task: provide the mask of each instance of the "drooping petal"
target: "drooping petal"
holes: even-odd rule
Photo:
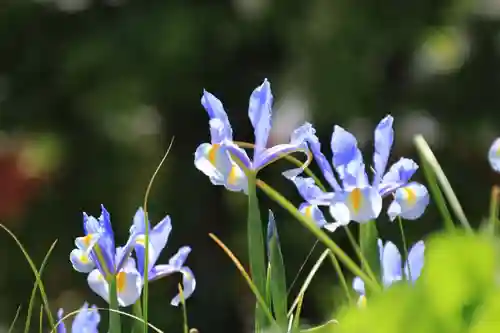
[[[272,147],[263,151],[262,152],[258,160],[254,161],[253,168],[257,170],[261,169],[270,164],[288,155],[299,152],[304,153],[307,157],[307,147],[304,142],[303,144],[280,144]]]
[[[413,160],[406,158],[401,158],[400,160],[392,165],[389,170],[384,176],[379,186],[379,191],[382,196],[384,196],[392,192],[398,188],[407,184],[410,179],[416,171],[418,169],[418,165]]]
[[[377,218],[379,215],[382,208],[382,199],[377,190],[371,187],[366,187],[364,188],[355,188],[349,191],[342,192],[342,195],[336,195],[336,203],[343,204],[342,210],[344,219],[338,220],[339,216],[333,216],[338,222],[346,223],[345,218],[349,217],[350,221],[354,221],[360,223],[364,223]],[[347,208],[348,214],[345,212]],[[330,209],[331,213],[332,209]]]
[[[405,265],[404,270],[405,275],[408,280],[415,282],[419,277],[424,264],[424,258],[425,246],[423,241],[418,241],[420,242],[415,243],[409,251],[408,260]]]
[[[307,201],[314,200],[321,197],[324,193],[316,184],[314,178],[305,178],[298,176],[291,179],[290,180],[294,183],[303,199]]]
[[[489,151],[488,158],[489,162],[491,166],[496,172],[500,172],[500,138],[499,136],[492,144]]]
[[[308,217],[314,220],[318,226],[319,227],[323,227],[327,222],[323,214],[317,205],[312,205],[308,203],[304,203],[299,206],[299,211]]]
[[[425,186],[419,183],[413,182],[405,186],[397,189],[395,193],[393,202],[390,205],[388,209],[388,216],[392,222],[399,215],[402,219],[412,220],[418,219],[424,212],[429,203],[430,200],[428,191]]]
[[[217,128],[223,129],[220,131],[211,131],[212,139],[212,143],[219,143],[225,139],[232,140],[232,129],[226,113],[220,100],[218,99],[212,94],[205,90],[204,91],[201,99],[201,103],[207,112],[211,120],[214,119],[218,119],[221,126]]]
[[[90,289],[105,300],[105,301],[109,303],[109,287],[104,277],[98,269],[94,269],[88,276],[87,279]]]
[[[196,168],[206,175],[214,185],[224,185],[226,176],[230,172],[231,162],[229,155],[217,144],[213,144],[203,143],[196,149],[194,163]]]
[[[89,310],[88,304],[84,302],[84,304],[75,317],[72,324],[72,328],[71,333],[98,333],[98,325],[100,321],[100,315],[98,311],[96,306],[94,304]]]
[[[402,266],[401,257],[400,253],[394,243],[387,241],[384,247],[383,252],[381,265],[382,267],[382,280],[385,287],[389,286],[393,283],[402,279]]]
[[[101,233],[92,233],[82,237],[77,237],[75,240],[75,246],[79,249],[85,251],[93,247],[96,243],[101,235]]]
[[[64,321],[61,321],[64,316],[64,312],[62,308],[60,308],[57,313],[58,322],[59,321],[60,321],[56,328],[56,332],[59,333],[66,333],[66,327]]]
[[[183,295],[184,300],[188,299],[193,293],[196,287],[196,281],[194,275],[191,270],[187,267],[183,266],[179,271],[182,275],[183,279],[182,285],[183,284]],[[171,305],[176,306],[181,302],[181,296],[182,295],[178,294],[171,301]]]
[[[361,152],[358,148],[356,137],[341,127],[336,125],[332,134],[331,145],[333,156],[333,164],[341,180],[343,181],[350,175],[354,173],[357,177],[360,167],[364,168],[364,164]],[[363,181],[367,184],[367,178]]]
[[[272,109],[273,97],[269,81],[266,78],[263,83],[254,90],[250,96],[248,113],[254,130],[255,138],[254,159],[254,163],[260,164],[261,155],[266,147],[271,128],[272,116]]]
[[[321,145],[319,140],[315,133],[316,132],[312,125],[307,122],[301,126],[294,131],[291,138],[291,142],[307,142],[311,150],[316,161],[322,172],[324,177],[330,185],[336,191],[341,190],[340,186],[337,181],[334,175],[333,170],[330,164],[324,155],[321,151]]]
[[[365,286],[364,282],[361,278],[356,276],[353,280],[353,289],[361,296],[365,295]]]
[[[248,180],[246,175],[240,167],[232,160],[230,172],[226,176],[224,185],[228,190],[236,192],[244,192],[246,195],[248,192]]]
[[[234,161],[239,165],[240,164],[244,166],[245,168],[249,169],[253,169],[253,165],[245,150],[241,148],[232,141],[226,140],[222,142],[221,147],[225,149],[229,154],[230,158]]]
[[[80,249],[75,249],[71,251],[70,256],[70,260],[75,270],[82,273],[88,273],[92,271],[95,267],[94,263],[90,257],[88,251],[84,251]]]
[[[378,186],[384,174],[392,147],[394,138],[393,123],[393,116],[388,115],[379,123],[375,130],[374,135],[374,150],[373,160],[375,172],[373,181],[372,186]]]

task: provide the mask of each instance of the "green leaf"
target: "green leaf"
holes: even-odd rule
[[[142,307],[140,298],[133,304],[132,309],[133,315],[139,318],[143,317]],[[141,333],[143,330],[143,323],[139,321],[134,321],[132,327],[132,333]]]
[[[108,282],[110,289],[110,310],[118,310],[117,286],[117,280],[116,275],[113,275]],[[121,325],[120,314],[114,311],[110,311],[109,318],[109,333],[121,333]]]
[[[285,268],[282,253],[280,247],[279,239],[274,217],[273,213],[269,209],[268,234],[268,247],[270,267],[270,291],[272,302],[272,306],[277,323],[282,329],[286,330],[287,326],[287,294],[286,283]]]
[[[377,246],[378,232],[377,227],[375,221],[370,221],[363,224],[359,224],[359,232],[360,248],[361,254],[364,258],[364,262],[362,262],[362,269],[366,272],[372,271],[374,276],[378,279],[381,277],[380,270],[380,261],[378,245]],[[370,290],[367,290],[368,293]]]
[[[261,295],[265,295],[266,283],[265,249],[262,224],[258,200],[256,190],[256,181],[255,174],[249,173],[247,174],[248,182],[248,211],[247,228],[248,246],[251,277],[258,291]],[[256,303],[255,323],[257,332],[262,329],[268,324],[262,308]]]

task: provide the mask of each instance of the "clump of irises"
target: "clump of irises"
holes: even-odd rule
[[[209,139],[197,147],[194,154],[194,166],[209,178],[212,184],[245,195],[248,200],[248,217],[247,224],[250,273],[216,235],[209,234],[229,256],[245,279],[256,298],[255,317],[255,332],[261,332],[269,328],[281,332],[294,332],[302,328],[300,317],[301,304],[308,282],[291,301],[289,293],[290,283],[286,280],[285,267],[274,214],[270,211],[266,229],[263,224],[256,192],[261,190],[293,216],[327,248],[317,262],[329,255],[336,264],[336,271],[345,288],[348,300],[354,291],[359,297],[352,305],[361,309],[370,305],[368,298],[375,297],[395,283],[416,284],[424,268],[425,241],[418,241],[407,249],[403,229],[403,220],[416,220],[423,215],[430,201],[430,194],[426,186],[412,179],[420,167],[414,160],[402,157],[389,166],[389,160],[395,137],[393,128],[394,118],[387,114],[375,128],[373,138],[373,153],[369,163],[364,158],[355,136],[341,126],[334,124],[330,144],[331,160],[327,159],[313,125],[308,121],[291,132],[289,142],[269,147],[269,138],[272,126],[273,95],[270,82],[266,79],[249,95],[248,116],[254,131],[255,140],[252,144],[237,140],[222,102],[213,94],[204,89],[200,102],[209,117]],[[109,333],[121,333],[120,315],[125,315],[123,308],[132,307],[132,317],[139,322],[133,330],[148,330],[147,303],[148,283],[176,274],[183,276],[177,293],[169,303],[174,306],[183,305],[193,294],[196,287],[195,273],[185,264],[192,247],[184,246],[176,250],[168,248],[168,239],[173,228],[171,219],[168,215],[155,225],[150,224],[146,208],[139,207],[132,219],[127,239],[119,247],[112,226],[110,214],[102,204],[99,218],[83,213],[83,233],[75,238],[75,246],[69,256],[73,269],[86,275],[89,288],[109,305]],[[295,205],[258,177],[258,172],[282,158],[294,165],[281,174],[295,186],[304,201]],[[101,317],[97,306],[84,303],[71,322],[71,332],[97,332]],[[392,241],[379,238],[375,220],[383,219],[399,223],[404,251],[400,251]],[[359,259],[359,264],[350,258],[330,237],[339,230],[345,230]],[[488,156],[492,168],[500,173],[500,137],[492,143]],[[61,308],[57,313],[58,323],[52,323],[58,333],[66,333],[69,320]],[[352,288],[348,288],[340,262],[352,272]],[[313,161],[318,165],[322,177],[318,177],[308,168]],[[350,230],[354,221],[360,235],[357,242]],[[343,325],[332,318],[321,326]],[[161,253],[167,252],[173,255],[166,262],[160,259]],[[432,186],[432,195],[439,197],[439,188]],[[433,172],[426,163],[424,167],[427,175]],[[384,211],[384,198],[390,202]],[[314,267],[307,280],[314,275]]]

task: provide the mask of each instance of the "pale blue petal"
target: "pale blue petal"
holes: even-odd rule
[[[304,142],[304,144],[280,144],[264,150],[262,152],[258,157],[258,159],[254,161],[253,166],[253,170],[258,170],[263,168],[269,164],[285,156],[293,154],[298,152],[306,155],[307,160],[307,147]]]
[[[347,225],[352,219],[351,212],[346,202],[347,198],[347,194],[342,192],[343,193],[335,193],[335,194],[329,207],[330,214],[334,220],[338,223],[342,225]]]
[[[59,323],[56,328],[56,332],[59,333],[66,333],[66,327],[64,321],[61,321],[64,316],[64,312],[62,308],[60,308],[57,313],[57,316]]]
[[[343,196],[337,196],[342,199],[349,212],[350,220],[360,223],[364,223],[377,218],[379,215],[382,208],[382,198],[376,189],[369,187],[363,188],[355,188],[350,191],[343,192]]]
[[[129,267],[124,268],[119,274],[118,277],[122,281],[118,280],[117,285],[122,288],[118,288],[118,302],[120,306],[125,307],[129,306],[135,303],[139,298],[141,294],[142,290],[143,282],[142,278],[140,274],[135,268]]]
[[[384,247],[381,265],[382,265],[382,278],[384,286],[386,287],[390,286],[394,282],[402,280],[402,262],[400,253],[395,245],[391,242],[387,241]]]
[[[409,251],[408,260],[404,268],[405,275],[409,281],[411,274],[411,282],[415,282],[419,277],[424,264],[424,258],[425,246],[423,241],[418,241],[420,242],[415,243]],[[408,267],[408,262],[409,264],[409,270]]]
[[[397,189],[394,196],[394,200],[389,207],[388,214],[391,221],[392,221],[398,216],[404,219],[411,220],[419,219],[424,212],[430,201],[429,194],[425,186],[419,183],[413,182],[405,186]]]
[[[314,205],[323,206],[330,206],[336,196],[342,196],[344,192],[326,192],[314,198],[309,200],[309,203]],[[336,201],[341,201],[341,199],[337,199]]]
[[[196,287],[196,280],[193,273],[190,268],[187,267],[183,267],[178,271],[182,274],[183,278],[183,296],[184,300],[188,299],[193,293]],[[171,305],[175,306],[179,305],[181,301],[181,297],[179,293],[178,295],[174,297],[171,301]]]
[[[208,143],[203,143],[196,149],[194,163],[196,168],[208,176],[212,184],[217,185],[224,185],[226,176],[230,172],[231,164],[229,156],[225,151],[220,149],[220,146],[212,145]]]
[[[266,78],[263,83],[254,90],[250,96],[248,113],[254,130],[255,137],[254,160],[255,163],[260,164],[260,155],[262,154],[266,147],[271,128],[272,116],[272,109],[273,97],[269,81]]]
[[[109,303],[109,287],[104,277],[98,269],[94,269],[88,276],[87,279],[90,289],[105,300],[105,301]]]
[[[347,178],[348,174],[353,175],[353,171],[357,175],[359,165],[364,165],[362,155],[357,146],[357,140],[353,135],[341,127],[336,125],[332,134],[331,145],[333,156],[333,164],[339,176],[343,181]]]
[[[205,90],[204,91],[201,99],[201,103],[207,112],[211,120],[214,119],[219,119],[222,124],[223,131],[220,132],[218,137],[212,137],[213,142],[219,142],[225,139],[232,140],[232,131],[228,117],[226,113],[220,100],[218,99],[212,94]],[[217,133],[212,133],[212,135],[217,134]]]
[[[317,186],[313,178],[305,178],[298,176],[291,179],[297,188],[299,193],[303,198],[304,200],[308,201],[316,199],[321,197],[325,193]]]
[[[373,160],[375,173],[374,175],[373,186],[378,186],[384,174],[387,164],[392,147],[394,139],[393,122],[393,116],[388,115],[379,123],[375,130],[374,135],[374,144],[375,152],[374,150]]]
[[[88,273],[92,271],[95,267],[95,265],[89,255],[89,252],[81,250],[82,249],[75,249],[71,251],[70,256],[70,260],[75,270],[82,273]]]
[[[330,164],[324,155],[321,151],[321,146],[320,142],[318,138],[315,134],[316,131],[310,123],[306,123],[300,127],[296,129],[292,135],[292,142],[301,142],[306,141],[308,144],[318,165],[323,173],[324,177],[330,185],[336,191],[341,190],[340,186],[337,181],[334,175],[333,170]]]
[[[496,172],[500,172],[500,137],[495,140],[490,148],[488,156],[488,159],[491,166]]]
[[[305,215],[306,216],[314,220],[319,227],[320,227],[324,226],[327,222],[323,214],[320,209],[316,205],[312,205],[308,203],[304,203],[299,206],[299,211]]]
[[[353,280],[353,288],[360,296],[364,296],[365,294],[365,286],[364,282],[361,278],[356,276]]]
[[[392,192],[398,188],[407,184],[410,179],[419,167],[413,160],[405,158],[401,158],[400,160],[391,166],[389,170],[384,176],[379,187],[379,191],[382,196],[384,196]]]
[[[211,141],[212,144],[219,144],[226,139],[228,139],[228,131],[226,127],[226,126],[230,126],[224,123],[219,119],[218,118],[214,118],[214,119],[209,120],[209,125]]]
[[[177,253],[172,256],[169,260],[169,265],[176,268],[180,269],[184,264],[187,259],[187,258],[191,251],[191,248],[188,246],[182,246],[177,252]]]
[[[94,304],[89,310],[87,302],[80,309],[78,313],[73,320],[71,333],[98,333],[98,325],[100,321],[100,315],[98,311],[96,306]]]
[[[242,163],[241,164],[248,169],[253,169],[252,163],[247,154],[245,150],[241,148],[233,142],[228,140],[226,140],[222,142],[221,147],[226,150],[229,154],[230,158],[236,162],[238,164]]]

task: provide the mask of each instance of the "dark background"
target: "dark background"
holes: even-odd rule
[[[441,162],[471,221],[477,224],[487,211],[490,184],[500,180],[490,169],[485,156],[494,137],[500,135],[500,3],[490,0],[408,0],[404,1],[300,0],[167,1],[163,0],[1,0],[0,7],[0,220],[17,234],[38,266],[53,240],[60,240],[43,277],[54,313],[59,306],[71,311],[87,300],[104,307],[104,301],[89,292],[85,275],[73,271],[68,259],[75,237],[82,235],[82,211],[98,216],[101,202],[110,210],[119,243],[125,242],[135,209],[141,205],[147,183],[174,135],[174,147],[153,188],[149,210],[154,223],[170,213],[174,230],[160,262],[166,262],[181,244],[193,247],[188,263],[197,276],[198,288],[188,303],[190,326],[199,328],[202,333],[216,330],[242,332],[251,325],[252,296],[231,262],[208,237],[209,231],[215,233],[246,263],[245,222],[245,197],[211,185],[208,179],[193,166],[193,155],[197,145],[209,139],[207,115],[199,103],[203,87],[223,100],[238,140],[252,142],[253,134],[247,115],[248,96],[266,77],[271,81],[275,100],[274,127],[270,144],[286,142],[293,128],[306,120],[314,123],[327,154],[334,123],[355,132],[367,159],[371,160],[373,128],[387,112],[395,117],[396,143],[391,160],[403,156],[416,158],[411,139],[416,132],[424,134]],[[19,305],[23,305],[21,326],[34,278],[16,245],[5,233],[0,243],[0,321],[7,327]],[[276,214],[289,280],[293,279],[315,241],[295,220],[263,196],[262,211],[272,207]],[[318,323],[330,317],[333,309],[345,301],[330,264],[324,265],[306,296],[303,314],[305,323]],[[176,290],[177,276],[155,282],[151,288],[151,322],[166,331],[181,331],[181,310],[168,305]],[[405,223],[407,236],[412,243],[442,224],[433,205],[422,219]],[[288,165],[279,162],[260,175],[298,205],[301,201],[292,185],[278,176]],[[399,242],[398,228],[383,216],[378,221],[383,238]],[[291,293],[295,295],[303,279],[323,247],[319,245]],[[338,231],[332,237],[351,253],[343,231]]]

